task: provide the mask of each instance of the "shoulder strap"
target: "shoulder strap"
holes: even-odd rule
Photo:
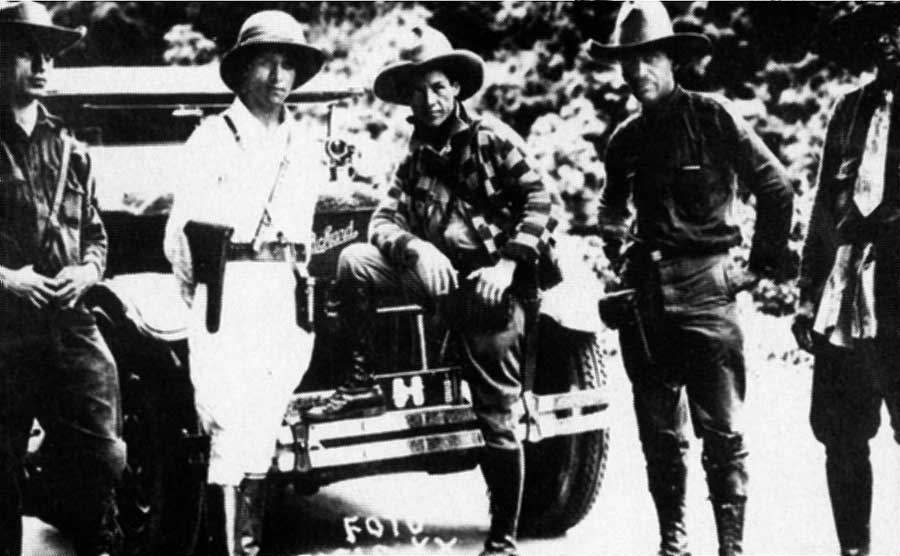
[[[286,139],[284,155],[281,161],[272,185],[269,191],[268,196],[256,228],[252,242],[254,251],[259,251],[261,247],[261,236],[263,228],[271,224],[271,218],[270,209],[277,190],[282,181],[284,180],[289,163],[290,148],[292,144],[293,132],[293,125],[288,131],[288,135]]]
[[[235,139],[236,143],[241,144],[241,137],[233,120],[228,114],[223,114],[222,117],[229,129],[232,133]]]
[[[74,140],[66,133],[62,134],[63,147],[58,178],[52,206],[48,219],[52,222],[56,222],[57,217],[64,197],[64,191],[67,179],[69,164],[73,147]]]

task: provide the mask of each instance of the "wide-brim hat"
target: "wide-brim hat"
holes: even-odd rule
[[[293,90],[308,81],[320,70],[326,59],[324,52],[307,44],[304,27],[288,13],[277,10],[266,10],[251,15],[242,25],[235,46],[224,55],[220,65],[220,75],[223,81],[231,90],[236,91],[240,88],[244,72],[251,58],[261,50],[267,48],[275,48],[282,49],[294,58],[296,73]]]
[[[872,61],[864,46],[875,40],[881,31],[900,25],[900,3],[887,1],[874,1],[872,2],[861,2],[845,7],[841,6],[839,13],[832,15],[818,40],[818,49],[825,57],[846,65],[858,66],[868,64]]]
[[[410,105],[410,92],[409,85],[412,80],[426,72],[436,70],[443,72],[460,86],[458,100],[465,100],[480,90],[484,82],[484,63],[481,57],[471,51],[463,49],[454,49],[444,34],[427,26],[411,28],[415,39],[411,47],[402,49],[399,54],[400,61],[393,63],[384,69],[376,76],[373,87],[374,94],[383,101],[397,104]]]
[[[0,8],[0,33],[7,36],[10,31],[17,29],[36,41],[47,54],[54,56],[73,45],[85,36],[86,32],[84,26],[75,29],[54,25],[50,14],[46,7],[36,2],[30,1],[22,2],[14,2]]]
[[[711,52],[711,42],[705,35],[698,33],[675,33],[671,19],[664,5],[660,1],[630,0],[623,3],[619,11],[610,43],[602,44],[593,40],[589,40],[589,53],[595,58],[602,61],[618,61],[637,52],[655,49],[663,50],[679,61],[705,56]]]

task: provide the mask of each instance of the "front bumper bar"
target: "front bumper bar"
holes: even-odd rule
[[[289,411],[276,448],[275,462],[281,473],[303,473],[346,466],[376,463],[444,453],[479,449],[485,444],[474,411],[470,404],[453,404],[392,411],[378,416],[321,423],[305,423],[302,418],[302,411]],[[526,442],[537,442],[550,437],[578,434],[608,428],[606,389],[591,389],[546,395],[524,394],[519,416],[518,438]],[[328,396],[329,391],[298,395],[292,408],[307,406],[317,399]]]

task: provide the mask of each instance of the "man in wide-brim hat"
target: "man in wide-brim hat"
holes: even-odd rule
[[[382,70],[374,81],[374,94],[384,101],[410,106],[414,129],[407,156],[398,165],[393,184],[370,221],[371,244],[355,244],[341,251],[336,288],[343,332],[353,360],[343,385],[326,404],[308,411],[308,419],[324,421],[384,411],[384,398],[371,373],[372,294],[399,293],[424,306],[437,306],[441,318],[462,340],[464,367],[486,446],[480,465],[490,492],[491,524],[483,555],[514,554],[524,475],[524,457],[520,441],[516,438],[514,413],[522,388],[520,368],[525,318],[524,299],[532,299],[536,281],[546,288],[561,280],[552,251],[557,220],[551,215],[551,193],[524,148],[523,140],[500,121],[473,118],[461,103],[480,89],[484,76],[482,59],[469,51],[453,49],[447,38],[432,28],[422,27],[411,30],[420,40],[401,54],[405,59]]]
[[[641,105],[641,112],[619,125],[610,138],[605,158],[607,180],[601,192],[598,217],[607,254],[621,273],[625,287],[638,289],[639,299],[657,299],[657,303],[641,303],[644,323],[656,324],[657,332],[643,337],[638,323],[621,324],[620,337],[624,362],[632,384],[640,437],[647,464],[649,488],[657,510],[660,532],[660,555],[687,554],[687,536],[684,525],[688,412],[703,444],[703,461],[718,533],[720,556],[741,555],[747,478],[741,417],[746,381],[741,332],[736,316],[735,295],[764,275],[779,276],[792,215],[792,191],[783,167],[751,129],[731,116],[720,103],[704,95],[682,89],[675,80],[674,64],[709,53],[710,43],[702,34],[676,33],[661,1],[629,1],[622,4],[610,44],[590,43],[590,52],[598,58],[620,62],[624,79]],[[756,196],[757,219],[747,268],[733,265],[727,251],[741,243],[741,232],[728,217],[735,195],[735,177]],[[626,240],[633,244],[622,254],[621,248]]]
[[[0,417],[0,555],[18,556],[22,551],[21,487],[18,483],[33,418],[38,418],[46,434],[42,447],[48,460],[40,478],[54,496],[51,516],[42,516],[71,536],[78,556],[114,555],[120,546],[114,491],[125,464],[125,448],[121,438],[120,398],[116,367],[91,313],[81,300],[82,294],[101,279],[106,264],[107,236],[97,208],[89,153],[41,103],[52,75],[53,57],[82,38],[84,32],[54,25],[46,7],[31,1],[0,6],[0,233]]]
[[[225,54],[219,70],[224,83],[236,93],[235,101],[222,113],[205,119],[188,140],[192,164],[186,168],[166,227],[165,250],[192,316],[189,329],[190,367],[199,412],[211,441],[208,500],[220,509],[209,514],[225,516],[225,524],[211,524],[217,531],[226,531],[225,555],[255,556],[262,548],[267,475],[286,405],[310,362],[314,335],[297,322],[297,282],[294,271],[301,271],[312,248],[308,245],[320,186],[328,181],[323,149],[302,128],[285,103],[289,93],[313,77],[322,66],[326,55],[306,42],[304,27],[286,12],[269,10],[255,13],[243,23],[235,46]],[[192,229],[233,230],[225,249],[224,279],[198,283],[204,263],[211,254],[222,254],[222,244],[190,243],[186,230],[189,223]],[[218,328],[207,325],[208,306],[221,306]]]
[[[833,10],[824,7],[826,18],[830,13],[830,19],[818,28],[818,34],[814,47],[824,58],[852,71],[870,70],[878,59],[878,53],[873,40],[879,33],[887,29],[895,28],[900,22],[900,3],[888,1],[863,1],[854,3],[834,3],[839,9],[836,15]]]
[[[62,51],[70,47],[84,37],[85,31],[83,27],[73,29],[52,24],[51,15],[44,6],[35,2],[24,1],[20,2],[9,2],[7,6],[0,6],[0,33],[7,35],[17,34],[26,36],[40,45],[43,51],[53,58]]]
[[[589,54],[597,60],[615,62],[628,55],[643,51],[662,50],[679,62],[701,57],[711,53],[711,42],[705,35],[697,33],[674,32],[672,23],[662,2],[627,2],[619,11],[613,33],[608,44],[600,43],[592,39],[589,40]]]
[[[900,139],[897,92],[900,82],[900,12],[894,2],[874,2],[858,6],[831,22],[835,35],[846,38],[852,29],[852,42],[844,42],[858,58],[861,54],[878,69],[875,79],[839,99],[833,111],[824,142],[816,194],[803,253],[799,282],[800,298],[793,328],[799,346],[814,354],[810,421],[815,437],[825,445],[827,483],[841,555],[869,555],[873,481],[868,445],[879,429],[882,403],[886,404],[895,438],[900,443],[900,370],[897,365],[900,342],[900,255],[897,245],[900,204],[897,200]]]

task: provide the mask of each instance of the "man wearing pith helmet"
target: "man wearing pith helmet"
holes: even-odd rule
[[[121,439],[121,419],[118,377],[112,356],[91,313],[82,300],[83,294],[102,277],[106,265],[107,236],[97,208],[91,159],[84,145],[74,140],[63,121],[49,112],[42,101],[52,80],[55,56],[84,37],[83,31],[54,25],[46,7],[34,2],[16,2],[0,6],[0,238],[0,556],[19,556],[22,549],[21,467],[34,418],[38,418],[46,433],[42,450],[51,455],[43,474],[56,499],[47,511],[53,522],[72,538],[77,556],[116,555],[121,540],[116,518],[114,488],[125,466],[125,446]]]
[[[307,44],[303,26],[288,14],[280,11],[261,11],[249,17],[242,26],[235,46],[225,54],[220,67],[221,79],[238,97],[224,113],[205,119],[188,140],[192,163],[186,170],[176,195],[166,230],[165,249],[192,315],[189,338],[191,376],[202,421],[211,441],[209,500],[224,514],[226,547],[214,547],[217,555],[254,555],[261,551],[266,482],[284,410],[311,357],[313,335],[298,324],[295,270],[306,261],[319,185],[328,181],[322,151],[301,129],[285,102],[289,94],[317,74],[326,58],[323,52]],[[233,228],[225,253],[223,288],[200,282],[204,262],[210,251],[222,253],[222,246],[191,244],[185,231],[201,224],[209,229]],[[209,326],[207,307],[221,303],[219,326]]]
[[[784,169],[758,136],[711,98],[680,88],[675,78],[676,65],[710,53],[710,41],[701,34],[675,33],[669,15],[661,2],[628,2],[622,4],[609,45],[591,41],[590,53],[599,60],[620,63],[624,79],[641,105],[641,111],[617,127],[610,139],[605,158],[607,181],[601,192],[599,219],[606,250],[612,259],[624,259],[623,278],[640,291],[648,291],[648,275],[630,276],[640,250],[649,251],[647,270],[657,277],[659,333],[642,337],[638,325],[626,324],[619,330],[623,357],[633,388],[634,404],[647,468],[649,489],[657,510],[660,532],[660,555],[682,555],[688,552],[684,519],[688,417],[703,445],[702,459],[717,528],[720,556],[741,555],[747,480],[742,415],[746,386],[742,333],[736,317],[735,294],[765,276],[778,276],[787,240],[792,212],[792,193]],[[748,264],[744,269],[729,263],[728,249],[741,243],[740,228],[729,219],[736,179],[756,197],[756,222]],[[618,249],[626,239],[635,245],[622,256]],[[629,208],[629,197],[633,201],[634,215]]]
[[[344,332],[353,352],[353,366],[346,371],[344,384],[326,404],[307,413],[311,420],[332,420],[384,411],[384,397],[372,376],[369,308],[373,295],[401,292],[416,303],[438,306],[449,327],[459,333],[464,353],[464,368],[486,445],[481,466],[490,494],[491,524],[483,555],[514,554],[524,472],[523,449],[514,432],[513,406],[518,403],[521,390],[520,367],[524,321],[520,292],[540,277],[543,288],[560,280],[552,252],[555,220],[551,215],[551,195],[526,153],[521,138],[501,122],[474,119],[461,103],[479,90],[483,82],[483,60],[467,50],[455,50],[441,33],[429,28],[419,28],[420,42],[406,53],[408,58],[381,71],[374,82],[374,94],[383,101],[411,107],[413,130],[408,152],[397,168],[392,186],[372,217],[369,230],[372,244],[355,244],[342,251],[338,266],[337,289]]]

